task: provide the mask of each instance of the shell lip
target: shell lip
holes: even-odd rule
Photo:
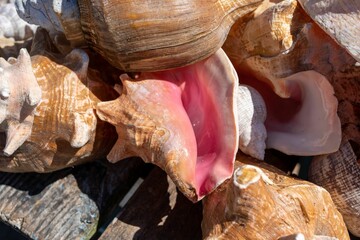
[[[238,80],[236,72],[224,52],[220,50],[209,58],[190,66],[168,71],[152,73],[150,77],[170,81],[180,87],[181,91],[181,102],[190,122],[192,129],[188,129],[190,135],[191,133],[196,142],[196,152],[188,154],[197,158],[189,161],[195,165],[194,169],[188,168],[183,168],[183,171],[194,171],[193,179],[180,179],[183,184],[176,184],[179,186],[184,184],[187,197],[193,201],[198,201],[216,188],[224,181],[231,177],[238,146],[237,99],[237,94]],[[177,177],[185,176],[189,175],[180,173]]]

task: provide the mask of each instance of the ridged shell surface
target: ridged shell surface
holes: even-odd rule
[[[209,1],[205,0],[167,1],[149,1],[137,0],[133,1],[113,0],[108,1],[92,0],[79,0],[78,3],[80,8],[81,24],[86,39],[91,46],[113,65],[126,71],[155,71],[188,65],[201,60],[216,52],[221,47],[234,20],[255,9],[262,0],[221,0]]]
[[[203,213],[202,230],[204,239],[225,239],[229,240],[250,239],[350,239],[341,215],[337,210],[328,192],[324,189],[314,184],[287,176],[277,169],[262,162],[256,162],[251,158],[238,154],[234,174],[231,180],[225,183],[203,200]]]
[[[333,154],[315,157],[313,160],[309,169],[309,180],[320,186],[324,187],[330,193],[337,208],[341,213],[350,232],[355,235],[360,237],[360,221],[359,223],[360,215],[360,164],[357,157],[354,152],[351,145],[348,141],[344,141],[339,151]]]
[[[113,127],[97,118],[95,112],[96,103],[117,96],[111,87],[102,82],[97,71],[88,68],[89,60],[88,55],[82,50],[76,49],[66,56],[57,55],[50,52],[47,43],[47,38],[44,31],[39,31],[36,36],[33,54],[31,58],[31,65],[37,84],[41,87],[41,102],[37,105],[30,136],[11,156],[0,155],[0,169],[4,171],[17,172],[34,171],[43,172],[56,170],[106,156],[116,137],[116,133]],[[5,140],[2,135],[1,145],[5,145]]]
[[[356,60],[360,62],[360,29],[359,25],[360,19],[360,2],[356,0],[299,0],[299,2],[312,19],[331,37],[350,53]]]

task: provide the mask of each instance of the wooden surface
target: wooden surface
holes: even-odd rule
[[[111,211],[116,207],[116,203],[123,197],[139,175],[143,164],[141,160],[137,159],[128,159],[115,164],[103,163],[97,162],[73,168],[66,169],[52,173],[41,174],[33,173],[16,174],[12,173],[0,173],[0,220],[22,232],[25,235],[32,239],[90,239],[97,230],[97,226],[104,222]]]
[[[125,206],[123,210],[101,236],[100,240],[117,239],[145,239],[149,240],[154,239],[189,239],[194,240],[201,239],[201,231],[202,209],[201,203],[194,204],[187,199],[177,190],[175,186],[162,170],[156,168],[150,174],[143,183],[138,190]]]
[[[178,191],[163,171],[148,164],[143,164],[140,159],[128,159],[115,164],[104,162],[97,162],[55,172],[43,174],[29,173],[22,174],[6,173],[0,173],[0,222],[7,224],[0,224],[0,239],[12,240],[45,239],[55,240],[60,239],[89,239],[93,240],[124,239],[186,239],[197,240],[201,238],[202,203],[193,204]],[[138,182],[140,178],[145,179],[127,203],[123,206],[124,198],[128,198],[129,189]],[[351,237],[355,240],[360,238]]]

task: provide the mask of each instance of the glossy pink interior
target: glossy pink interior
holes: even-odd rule
[[[211,96],[207,91],[204,84],[200,84],[201,81],[192,79],[192,76],[185,76],[185,82],[184,90],[182,93],[182,100],[184,108],[186,111],[191,122],[196,139],[197,145],[197,156],[195,180],[198,196],[202,196],[211,191],[215,184],[216,184],[209,176],[220,154],[221,149],[219,149],[221,145],[221,124],[214,101]]]
[[[187,67],[176,71],[176,75],[171,71],[167,71],[159,73],[153,73],[154,77],[172,82],[180,87],[182,91],[181,100],[184,108],[187,113],[189,119],[181,121],[190,121],[192,128],[182,134],[191,134],[195,135],[197,146],[197,153],[193,155],[197,156],[195,170],[195,187],[198,198],[201,198],[214,189],[219,184],[218,179],[222,178],[226,175],[231,175],[233,157],[230,157],[230,165],[226,160],[226,149],[223,148],[222,143],[224,125],[220,116],[220,112],[221,103],[215,103],[214,94],[209,88],[206,76],[192,67]],[[174,99],[167,99],[167,101],[177,101]],[[174,98],[179,97],[174,94]],[[229,169],[226,171],[223,169]]]
[[[265,124],[268,131],[269,129],[276,130],[277,128],[281,128],[281,124],[285,123],[290,122],[293,117],[298,113],[301,108],[302,104],[301,99],[301,91],[298,89],[291,89],[291,98],[283,98],[277,95],[268,83],[258,80],[251,76],[247,75],[242,75],[239,71],[240,79],[240,83],[248,85],[254,87],[261,95],[266,105],[267,111],[267,115]]]

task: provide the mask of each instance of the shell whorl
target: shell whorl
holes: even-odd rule
[[[238,154],[234,173],[231,180],[226,182],[203,200],[203,214],[202,229],[204,239],[296,239],[302,235],[306,239],[350,239],[341,215],[337,210],[328,192],[324,189],[311,183],[290,177],[276,168],[263,162],[256,161],[242,154]]]
[[[111,86],[104,83],[98,70],[89,67],[89,55],[81,49],[75,49],[66,55],[51,51],[54,47],[45,29],[39,29],[35,35],[32,53],[31,59],[24,49],[21,52],[18,60],[11,58],[7,62],[0,58],[0,65],[8,78],[0,77],[1,81],[9,84],[10,94],[0,89],[3,98],[9,95],[7,102],[0,99],[0,113],[6,113],[5,118],[1,126],[8,139],[5,144],[4,133],[0,134],[0,146],[5,148],[4,154],[0,154],[0,170],[12,172],[24,172],[28,171],[47,172],[78,164],[105,156],[115,142],[116,135],[114,127],[98,119],[95,113],[95,107],[98,102],[115,98],[117,94],[112,90]],[[25,55],[26,68],[20,64]],[[27,80],[31,75],[31,81],[29,85]],[[39,94],[34,89],[41,92],[41,102]],[[15,111],[21,109],[21,114]],[[21,127],[16,127],[18,121]],[[9,102],[8,106],[4,104]]]
[[[189,65],[204,59],[215,53],[222,45],[234,20],[254,10],[263,0],[237,0],[233,1],[219,0],[210,2],[203,0],[199,1],[189,0],[180,2],[176,1],[145,1],[140,0],[130,1],[124,1],[112,0],[108,1],[90,0],[68,1],[58,0],[54,1],[16,0],[17,9],[20,16],[26,20],[44,27],[53,35],[62,32],[73,46],[90,46],[103,56],[109,63],[118,68],[130,72],[156,71]],[[199,23],[194,25],[194,19]]]

